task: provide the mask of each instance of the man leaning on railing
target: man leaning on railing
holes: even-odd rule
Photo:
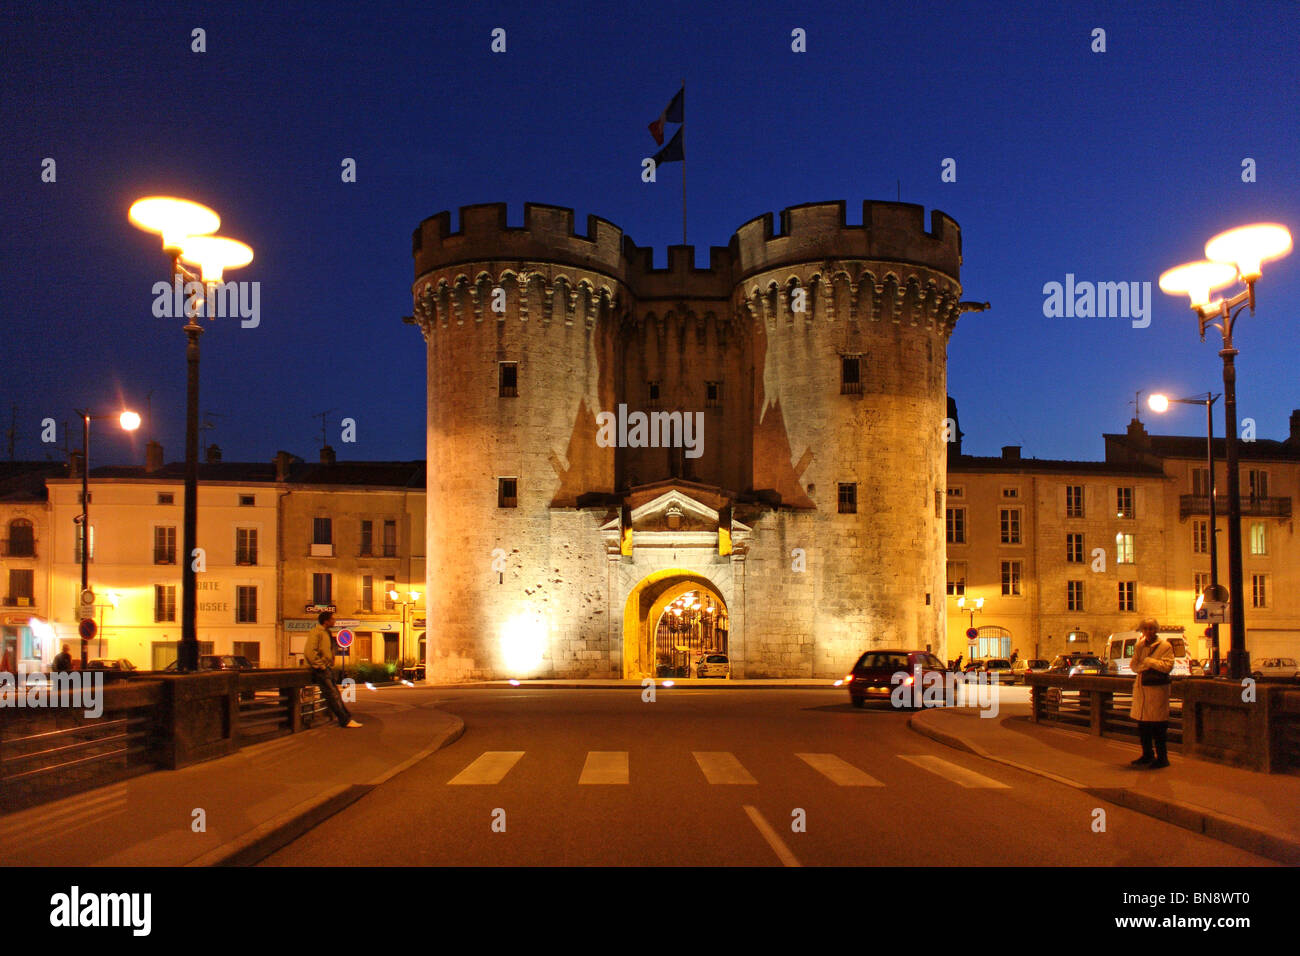
[[[333,623],[333,614],[325,610],[318,615],[318,624],[309,634],[304,649],[304,662],[309,669],[313,681],[319,687],[327,705],[339,722],[340,727],[357,728],[363,725],[353,719],[343,702],[332,675],[334,661],[333,638],[330,628]]]

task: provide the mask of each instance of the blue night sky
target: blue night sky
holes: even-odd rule
[[[636,4],[111,4],[8,4],[0,15],[3,255],[0,265],[0,422],[18,406],[17,457],[41,459],[40,419],[72,420],[74,407],[143,406],[152,389],[153,429],[172,461],[183,456],[185,367],[182,322],[152,318],[152,285],[168,271],[157,240],[126,223],[129,203],[152,192],[187,196],[219,210],[223,232],[252,244],[257,259],[231,278],[261,281],[261,326],[205,320],[201,404],[227,460],[269,460],[278,448],[313,458],[321,438],[314,414],[332,408],[332,443],[343,458],[423,458],[424,343],[400,318],[411,312],[411,232],[424,217],[465,204],[505,200],[517,225],[525,200],[560,205],[612,220],[662,264],[681,232],[679,167],[662,167],[658,184],[641,183],[639,162],[656,148],[646,129],[685,78],[690,237],[700,264],[746,220],[790,205],[843,198],[856,224],[865,198],[906,200],[951,214],[963,228],[965,298],[993,303],[990,312],[962,317],[950,345],[949,392],[958,400],[968,453],[991,454],[1014,442],[1036,457],[1101,458],[1101,432],[1124,429],[1136,388],[1186,395],[1221,385],[1217,346],[1199,343],[1185,299],[1162,295],[1154,282],[1163,269],[1202,256],[1204,241],[1223,228],[1270,220],[1300,231],[1300,6],[1293,2],[1221,3],[675,3]],[[1265,268],[1257,314],[1238,323],[1240,414],[1257,420],[1260,437],[1284,437],[1289,410],[1300,406],[1300,253]],[[1044,318],[1042,285],[1073,273],[1079,280],[1152,282],[1152,325],[1136,330],[1126,318]],[[142,441],[100,430],[93,463],[142,461]],[[1190,407],[1147,425],[1155,433],[1200,434],[1201,414]],[[356,418],[358,443],[338,442],[338,419]],[[489,52],[492,28],[507,29],[507,53]],[[340,182],[342,158],[357,159],[357,183]],[[207,30],[207,53],[190,52],[192,28]],[[957,159],[957,183],[939,181],[944,157]],[[791,53],[791,30],[807,30],[807,53]],[[40,182],[43,158],[57,160],[57,183]],[[1107,53],[1090,51],[1092,28],[1106,29]],[[1242,158],[1257,161],[1258,182],[1241,182]]]

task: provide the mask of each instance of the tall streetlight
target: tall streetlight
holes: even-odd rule
[[[1218,600],[1219,588],[1217,561],[1217,531],[1216,524],[1217,510],[1215,498],[1215,459],[1213,447],[1213,404],[1222,396],[1207,392],[1204,397],[1177,398],[1173,399],[1158,393],[1149,396],[1148,405],[1152,411],[1161,414],[1167,411],[1170,404],[1204,405],[1205,409],[1207,433],[1206,450],[1208,477],[1207,487],[1208,499],[1208,543],[1210,567],[1210,589],[1214,600]],[[1220,662],[1218,623],[1213,621],[1210,625],[1211,637],[1211,673],[1217,676]],[[1204,598],[1205,592],[1200,596]]]
[[[985,597],[977,597],[969,607],[966,596],[964,594],[958,598],[957,603],[958,608],[969,613],[970,617],[970,631],[975,630],[974,619],[975,614],[982,611],[985,601]],[[968,632],[968,645],[977,644],[977,639],[970,637]]]
[[[171,279],[176,286],[183,284],[191,305],[186,308],[187,360],[187,411],[183,525],[182,602],[182,634],[178,655],[178,670],[195,671],[198,665],[198,646],[196,628],[196,575],[193,562],[197,541],[197,477],[198,461],[199,337],[203,331],[196,321],[199,306],[223,280],[223,270],[247,265],[253,258],[253,250],[243,242],[210,235],[219,228],[220,218],[212,209],[197,203],[172,197],[154,196],[141,199],[132,204],[128,213],[130,222],[145,231],[161,235],[163,251],[171,260]],[[201,268],[197,275],[183,265],[181,261]]]
[[[82,488],[82,508],[77,520],[80,526],[81,590],[79,597],[79,607],[93,607],[93,594],[89,588],[90,523],[88,514],[90,498],[88,485],[90,424],[92,420],[107,420],[116,419],[123,430],[136,431],[142,422],[140,416],[133,411],[123,411],[117,415],[94,415],[86,410],[76,410],[83,423],[83,439],[81,468]],[[88,662],[88,640],[82,639],[81,644],[81,665],[84,670]]]
[[[1238,227],[1211,238],[1205,246],[1206,260],[1184,264],[1164,272],[1159,279],[1160,288],[1168,294],[1186,293],[1198,318],[1200,337],[1203,342],[1207,326],[1212,325],[1221,331],[1224,391],[1225,438],[1229,509],[1229,572],[1231,640],[1228,660],[1230,677],[1238,681],[1249,675],[1249,657],[1245,644],[1244,601],[1237,435],[1235,349],[1231,335],[1237,318],[1246,306],[1255,313],[1255,285],[1262,274],[1262,263],[1287,255],[1292,250],[1292,236],[1285,227],[1271,222]],[[1235,284],[1245,285],[1229,299],[1212,299],[1213,291]]]
[[[391,600],[402,608],[402,619],[399,656],[399,672],[405,657],[405,645],[407,629],[407,607],[414,608],[420,597],[420,592],[413,590],[409,591],[410,601],[401,601],[399,592],[395,589],[390,589],[387,594]]]

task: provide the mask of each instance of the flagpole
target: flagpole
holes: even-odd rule
[[[679,131],[682,136],[681,144],[683,153],[681,174],[682,182],[683,244],[684,247],[687,243],[686,183],[685,170],[686,163],[684,149],[684,122]],[[684,101],[684,95],[685,81],[683,77],[682,84],[683,103]]]

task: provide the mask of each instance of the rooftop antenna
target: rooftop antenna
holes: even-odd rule
[[[222,414],[209,411],[204,411],[204,421],[199,427],[200,432],[205,432],[213,430],[216,426],[214,418],[225,417]],[[200,441],[200,445],[204,444],[206,439],[201,437]]]
[[[901,203],[901,179],[897,179],[897,200]]]
[[[1141,390],[1137,390],[1135,393],[1135,400],[1129,403],[1130,404],[1134,405],[1135,411],[1135,415],[1134,420],[1140,423],[1140,400]]]
[[[336,408],[332,408],[316,414],[312,416],[321,419],[321,447],[324,448],[328,446],[327,433],[327,417],[338,409]]]

